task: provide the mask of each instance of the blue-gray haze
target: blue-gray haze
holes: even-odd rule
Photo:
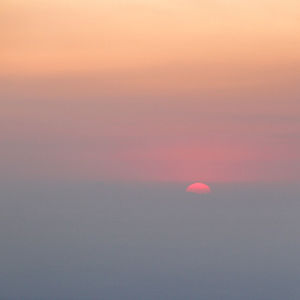
[[[208,195],[197,195],[184,192],[185,184],[105,184],[101,183],[31,184],[1,185],[0,221],[1,253],[0,284],[0,300],[75,300],[79,299],[128,300],[294,300],[300,300],[300,190],[297,186],[277,184],[260,185],[240,184],[222,185],[212,184],[212,193]]]

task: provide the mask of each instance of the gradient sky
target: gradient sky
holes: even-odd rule
[[[0,133],[0,178],[11,180],[33,180],[39,178],[60,180],[145,181],[262,181],[295,181],[299,180],[300,126],[300,16],[300,2],[295,0],[280,1],[272,0],[216,0],[212,1],[178,0],[85,0],[71,1],[3,0],[0,5],[0,118],[1,122]]]

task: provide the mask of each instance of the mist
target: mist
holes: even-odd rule
[[[38,299],[87,299],[124,300],[180,299],[265,300],[300,299],[300,289],[298,279],[300,275],[299,256],[300,249],[299,232],[300,191],[298,185],[286,184],[222,184],[210,183],[212,193],[205,195],[198,195],[185,192],[185,184],[161,183],[103,183],[91,182],[47,183],[39,181],[32,184],[27,183],[9,184],[1,187],[0,232],[1,242],[0,299]]]

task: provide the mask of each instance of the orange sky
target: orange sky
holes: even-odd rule
[[[0,3],[0,86],[1,108],[0,112],[2,144],[0,152],[0,162],[7,171],[0,173],[1,177],[17,178],[40,177],[61,179],[187,181],[193,180],[220,181],[286,181],[299,180],[300,125],[299,85],[300,75],[300,1],[256,0],[252,1],[230,0],[201,1],[165,0],[67,1],[5,0]]]

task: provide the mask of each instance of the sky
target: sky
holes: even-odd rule
[[[47,0],[0,0],[0,292],[0,299],[21,300],[80,300],[84,299],[125,300],[218,300],[300,300],[299,230],[300,190],[299,185],[300,163],[300,0]],[[186,187],[195,182],[207,183],[211,192],[204,194],[186,193]]]
[[[10,181],[61,180],[169,182],[295,182],[299,181],[300,125],[299,85],[300,75],[300,2],[295,0],[280,1],[274,0],[216,0],[212,1],[176,0],[84,0],[71,1],[3,0],[0,5],[0,118],[1,122],[0,179]]]

